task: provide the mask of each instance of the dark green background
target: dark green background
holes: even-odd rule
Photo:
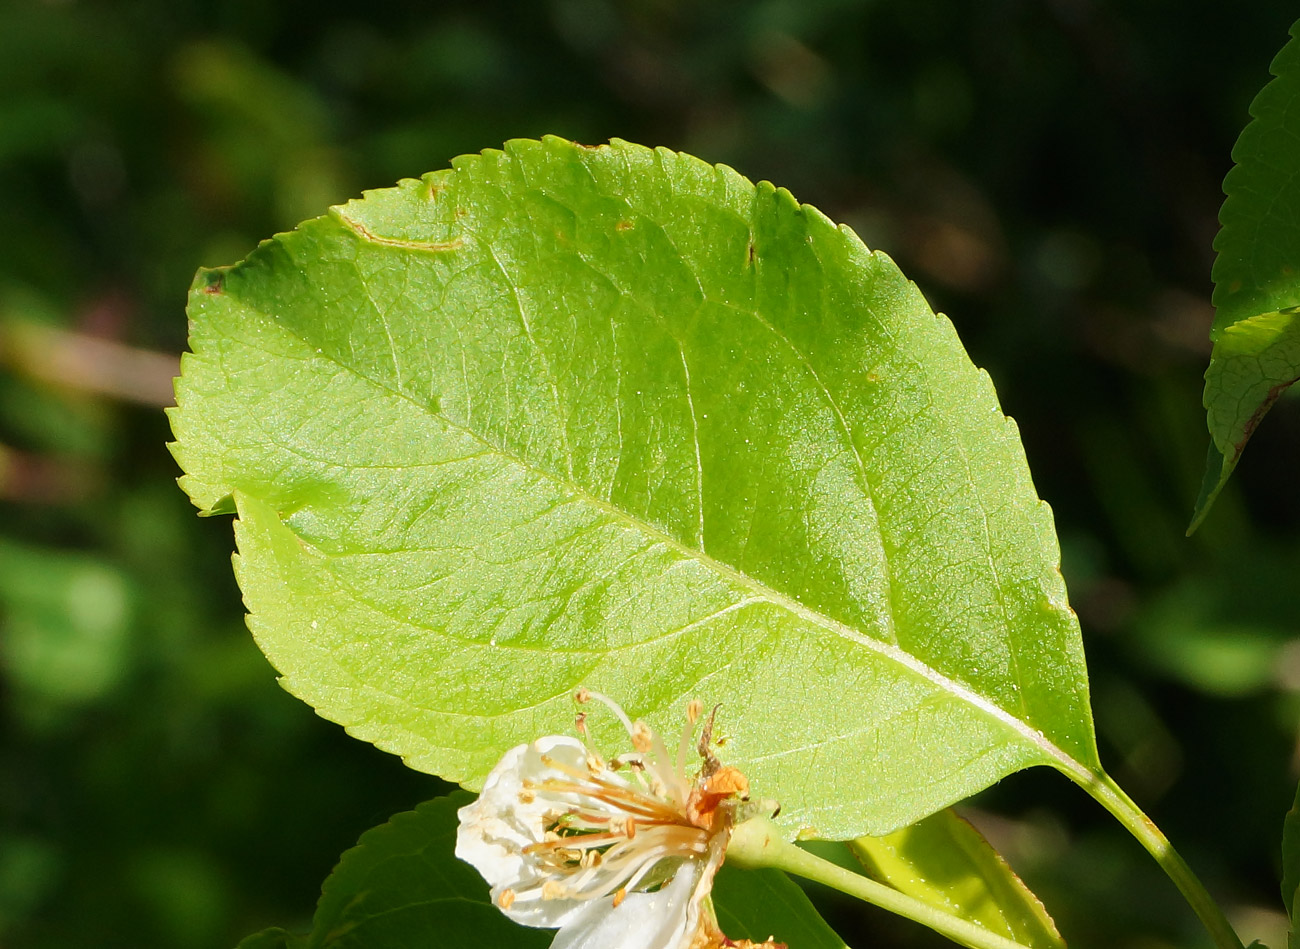
[[[891,254],[954,323],[1022,429],[1037,486],[1056,511],[1072,598],[1083,622],[1104,759],[1254,937],[1277,925],[1277,838],[1294,787],[1300,696],[1300,501],[1293,489],[1300,414],[1288,400],[1276,407],[1204,529],[1183,539],[1207,443],[1199,381],[1208,356],[1210,246],[1230,147],[1297,10],[1285,2],[992,0],[976,3],[849,0],[320,3],[0,0],[0,925],[0,944],[16,947],[226,947],[260,926],[305,926],[321,879],[362,830],[438,792],[440,784],[345,736],[280,690],[246,633],[229,565],[230,522],[194,518],[164,447],[166,378],[185,340],[184,295],[196,266],[232,263],[261,239],[356,193],[446,165],[454,155],[550,132],[591,143],[615,136],[682,149],[785,186]],[[1140,849],[1063,778],[1044,772],[1012,777],[977,801],[990,828],[1077,946],[1197,946],[1191,914]],[[827,909],[852,944],[943,945],[911,924],[831,902]],[[94,391],[102,370],[119,375],[116,396]],[[89,339],[120,344],[82,357],[73,361]]]

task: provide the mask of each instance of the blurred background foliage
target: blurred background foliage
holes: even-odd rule
[[[1184,539],[1207,442],[1199,383],[1208,355],[1210,250],[1231,146],[1296,10],[1281,0],[1232,5],[1210,0],[755,0],[519,0],[269,3],[258,0],[0,1],[0,873],[0,945],[220,948],[267,924],[306,926],[321,879],[362,831],[443,788],[340,732],[283,692],[247,634],[229,566],[230,521],[197,519],[175,484],[163,408],[185,339],[184,294],[196,266],[233,263],[262,239],[357,193],[444,166],[455,155],[549,132],[595,144],[612,136],[682,149],[787,187],[891,254],[953,321],[1021,427],[1040,492],[1055,508],[1071,595],[1083,622],[1104,759],[1223,899],[1246,937],[1283,942],[1277,879],[1279,826],[1295,785],[1300,713],[1300,495],[1290,489],[1300,438],[1297,403],[1282,400],[1200,534]],[[1033,772],[1012,777],[977,799],[975,817],[1046,901],[1072,945],[1151,948],[1202,944],[1189,911],[1134,842],[1060,776]],[[908,923],[831,902],[826,911],[852,944],[945,945]]]

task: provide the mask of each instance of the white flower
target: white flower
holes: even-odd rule
[[[489,883],[494,901],[512,919],[527,926],[559,928],[551,949],[695,949],[731,945],[719,930],[708,898],[714,876],[723,859],[738,801],[747,800],[747,781],[738,770],[721,766],[709,750],[711,719],[698,746],[704,763],[697,777],[687,777],[686,768],[701,704],[692,701],[676,755],[672,758],[662,740],[642,722],[631,722],[619,706],[604,696],[583,689],[575,696],[580,703],[594,698],[609,706],[624,724],[635,751],[606,760],[584,740],[552,735],[509,750],[490,774],[477,801],[461,809],[455,855],[474,865]],[[586,738],[585,713],[578,713],[578,732]]]

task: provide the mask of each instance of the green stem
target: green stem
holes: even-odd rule
[[[1021,944],[992,932],[977,924],[816,856],[784,840],[780,832],[769,820],[759,817],[746,821],[735,828],[727,849],[727,859],[735,865],[748,868],[773,867],[821,883],[920,923],[963,945],[977,949],[1028,949]]]
[[[1066,771],[1068,775],[1114,816],[1145,848],[1173,881],[1220,949],[1242,949],[1242,944],[1221,909],[1186,863],[1159,829],[1108,775],[1086,772],[1087,776]]]

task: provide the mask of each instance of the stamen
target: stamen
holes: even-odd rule
[[[575,700],[583,704],[592,699],[596,699],[606,705],[619,719],[630,735],[634,732],[632,723],[622,708],[614,701],[601,693],[581,687],[575,695]]]
[[[634,789],[606,780],[593,777],[574,783],[556,779],[549,779],[541,783],[541,790],[563,794],[571,794],[594,799],[610,807],[654,820],[673,822],[681,822],[683,818],[679,810],[655,797],[653,785],[649,796]],[[559,816],[580,815],[580,811],[572,810]]]
[[[556,880],[548,879],[542,885],[541,895],[543,900],[563,899],[567,894],[566,888]]]
[[[516,895],[513,889],[507,888],[500,893],[497,902],[498,906],[503,910],[508,910],[514,903]]]
[[[626,887],[620,887],[615,893],[612,903],[613,907],[616,908],[623,902],[626,897],[627,893]]]

